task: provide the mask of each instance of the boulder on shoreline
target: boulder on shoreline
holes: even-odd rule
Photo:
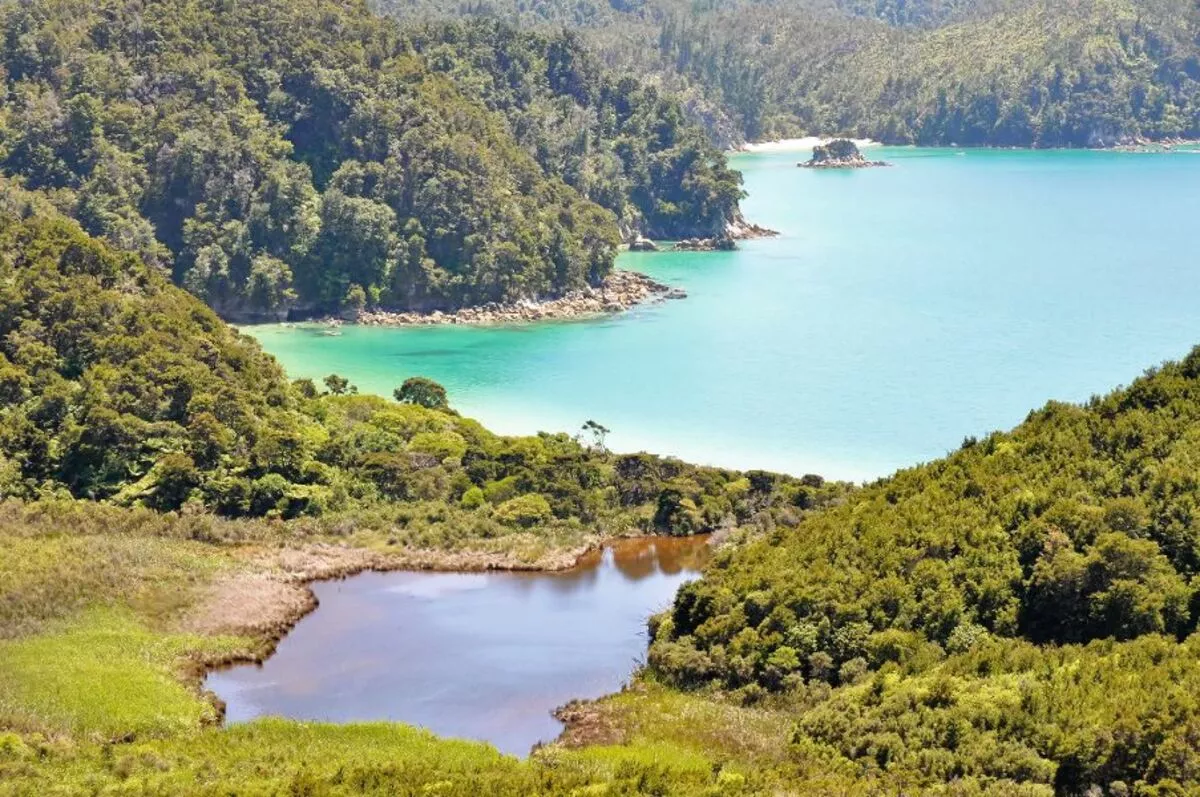
[[[745,220],[740,217],[728,224],[725,231],[727,237],[734,240],[744,240],[773,237],[779,236],[779,232]]]
[[[878,167],[891,165],[882,161],[869,161],[864,157],[855,143],[848,139],[834,139],[826,144],[814,146],[812,156],[809,161],[796,164],[802,168],[855,168]]]
[[[536,300],[530,299],[507,304],[494,303],[451,311],[414,312],[408,311],[366,310],[357,319],[359,324],[373,326],[408,326],[442,324],[503,324],[572,319],[621,312],[643,303],[685,298],[686,292],[658,282],[640,273],[614,269],[600,286],[581,289],[556,298]]]
[[[629,251],[640,252],[650,252],[659,251],[659,248],[655,242],[638,234],[629,244]]]
[[[736,248],[736,241],[729,234],[718,237],[708,238],[690,238],[679,241],[672,247],[672,251],[730,251]]]

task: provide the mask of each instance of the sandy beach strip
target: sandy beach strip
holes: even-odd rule
[[[796,152],[810,150],[815,146],[825,144],[837,137],[824,137],[811,136],[805,137],[743,144],[737,151],[751,153]],[[850,139],[857,147],[879,146],[879,142],[868,139]]]

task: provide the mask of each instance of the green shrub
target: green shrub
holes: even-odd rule
[[[429,454],[435,456],[439,460],[461,460],[465,454],[467,449],[466,441],[456,432],[446,431],[444,432],[422,432],[413,437],[408,447],[410,451]]]
[[[460,503],[463,508],[470,510],[476,509],[484,505],[486,502],[484,491],[477,486],[472,486],[463,493]]]
[[[504,524],[515,525],[527,528],[548,521],[552,516],[550,504],[543,496],[535,494],[526,494],[505,501],[495,508],[495,518]]]

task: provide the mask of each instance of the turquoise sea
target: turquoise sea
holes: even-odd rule
[[[1150,365],[1184,355],[1200,338],[1200,153],[875,149],[870,155],[892,161],[893,168],[813,172],[794,167],[804,153],[738,155],[733,162],[745,175],[747,218],[783,232],[779,238],[745,242],[738,252],[625,254],[620,263],[685,289],[690,297],[600,320],[515,327],[347,328],[336,338],[309,327],[264,326],[248,328],[294,377],[341,373],[363,390],[387,395],[409,375],[427,375],[447,385],[454,406],[501,432],[574,431],[591,418],[613,429],[608,444],[618,451],[645,449],[706,463],[866,480],[944,454],[967,436],[1012,426],[1050,398],[1080,401],[1130,380]]]

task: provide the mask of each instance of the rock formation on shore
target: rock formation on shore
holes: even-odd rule
[[[359,324],[377,326],[395,326],[445,324],[501,324],[570,319],[624,311],[639,304],[686,297],[685,291],[660,283],[641,273],[617,269],[612,271],[601,285],[572,292],[561,297],[542,300],[530,300],[509,304],[491,304],[448,312],[435,311],[430,313],[378,310],[363,311],[356,320]]]
[[[672,251],[730,251],[736,249],[736,242],[732,237],[725,235],[720,237],[704,238],[692,238],[679,241],[672,247]]]
[[[864,157],[855,143],[848,139],[834,139],[826,144],[814,146],[811,160],[796,164],[803,168],[858,168],[888,166],[888,163],[881,161],[869,161]]]
[[[728,224],[725,231],[726,237],[736,240],[744,240],[779,236],[779,232],[745,220],[739,213],[737,218]]]
[[[683,238],[670,247],[670,251],[728,251],[736,248],[736,241],[778,236],[779,232],[747,221],[739,211],[719,230]],[[630,252],[650,252],[661,251],[662,247],[642,232],[630,230],[625,237]]]

